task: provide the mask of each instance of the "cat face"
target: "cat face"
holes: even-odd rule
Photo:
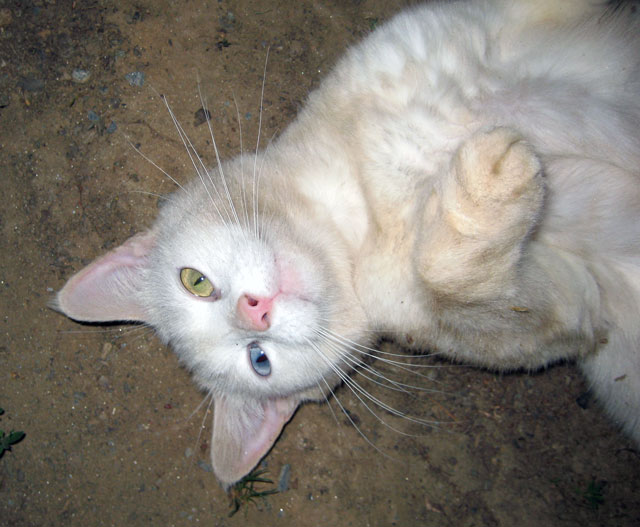
[[[154,284],[142,298],[149,312],[148,323],[157,328],[160,337],[171,343],[201,385],[207,390],[242,397],[275,397],[315,388],[328,373],[327,361],[335,360],[327,350],[320,351],[319,330],[331,313],[330,289],[337,289],[329,269],[287,236],[285,227],[273,221],[260,238],[241,225],[212,224],[199,218],[188,218],[178,227],[161,225],[163,241],[151,251],[145,283]]]
[[[245,199],[245,187],[237,163],[230,163],[224,168],[226,180],[214,175],[185,186],[168,199],[151,230],[137,235],[73,276],[57,296],[55,307],[74,319],[92,321],[125,320],[143,321],[155,328],[161,339],[171,344],[184,365],[192,372],[197,383],[212,396],[214,404],[212,459],[215,473],[224,485],[232,484],[246,474],[270,448],[283,427],[303,400],[324,398],[351,367],[347,349],[364,334],[365,320],[353,289],[350,266],[331,233],[318,230],[312,219],[299,215],[296,196],[284,189],[270,193],[270,198]],[[222,198],[221,187],[229,189],[228,197]]]

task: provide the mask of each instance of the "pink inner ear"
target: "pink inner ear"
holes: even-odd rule
[[[155,241],[155,235],[150,231],[134,235],[122,245],[99,258],[73,276],[56,296],[54,307],[71,318],[78,320],[95,322],[116,321],[144,321],[144,311],[137,300],[142,281],[142,275],[147,262],[147,256]]]
[[[225,398],[215,399],[213,431],[211,454],[214,471],[224,487],[228,487],[250,472],[270,449],[284,426],[291,418],[299,403],[294,398],[269,399],[261,401],[232,400]]]

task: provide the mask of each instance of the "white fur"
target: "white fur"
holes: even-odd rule
[[[74,318],[83,319],[83,296],[95,286],[111,308],[121,302],[123,315],[149,322],[174,348],[201,386],[212,393],[215,403],[213,462],[219,480],[228,485],[249,471],[268,449],[300,401],[323,398],[353,366],[360,345],[369,344],[372,332],[413,335],[414,345],[493,369],[539,368],[563,359],[577,359],[607,411],[640,442],[640,325],[637,321],[640,296],[640,147],[639,36],[637,18],[624,8],[613,14],[589,1],[492,1],[431,3],[400,15],[350,51],[308,101],[302,113],[266,153],[222,165],[231,197],[227,199],[220,173],[194,181],[167,203],[141,248],[130,241],[131,260],[108,255],[69,282],[58,296],[58,307]],[[275,298],[269,328],[264,333],[246,327],[236,309],[243,294]],[[192,266],[207,276],[221,292],[216,301],[194,297],[180,284],[179,269]],[[267,378],[255,374],[246,347],[257,341],[269,358],[272,372]],[[260,166],[259,180],[242,169]],[[127,269],[113,274],[114,261]],[[95,307],[103,299],[85,301]]]

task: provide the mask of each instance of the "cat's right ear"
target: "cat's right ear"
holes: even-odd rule
[[[78,321],[93,322],[122,321],[145,321],[145,313],[138,300],[138,296],[148,255],[155,243],[155,235],[151,230],[135,235],[120,246],[99,258],[71,277],[52,302],[51,307]]]

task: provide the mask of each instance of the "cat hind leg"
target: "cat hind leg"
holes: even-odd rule
[[[579,363],[582,370],[590,383],[590,387],[598,400],[604,407],[607,412],[640,447],[640,354],[630,341],[619,335],[610,335],[608,342],[599,349],[583,358]]]

